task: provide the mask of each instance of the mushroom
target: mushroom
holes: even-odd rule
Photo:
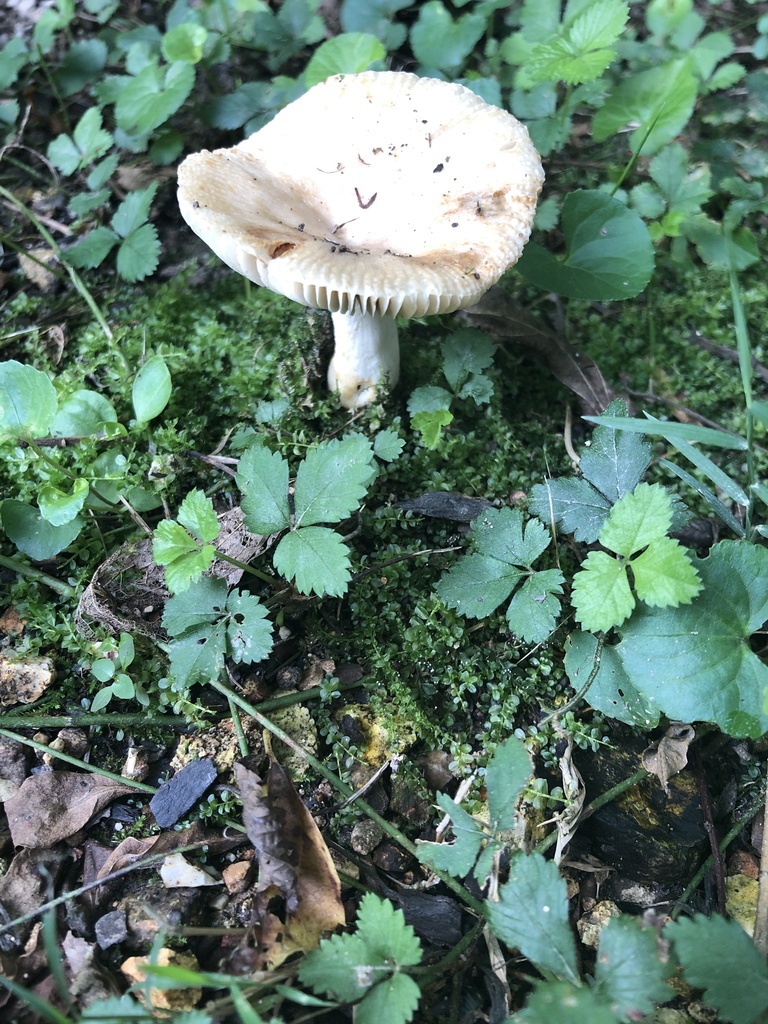
[[[487,103],[466,87],[402,72],[367,72],[330,77],[284,108],[270,123],[234,147],[189,155],[178,168],[178,204],[187,223],[227,265],[257,283],[308,306],[331,310],[336,348],[328,370],[328,384],[346,408],[357,409],[374,400],[382,384],[395,385],[400,368],[396,319],[450,312],[474,304],[520,256],[529,235],[543,178],[542,164],[525,128],[511,114]]]

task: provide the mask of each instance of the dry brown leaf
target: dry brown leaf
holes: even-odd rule
[[[581,352],[532,316],[520,310],[514,301],[500,285],[489,290],[477,304],[461,314],[462,319],[477,328],[486,332],[501,345],[511,343],[525,346],[537,356],[545,360],[554,376],[581,399],[583,414],[590,415],[602,413],[607,406],[617,395],[604,378],[598,367],[590,357]]]
[[[262,910],[258,939],[261,969],[274,969],[295,951],[307,951],[316,947],[322,934],[345,924],[345,916],[340,894],[340,882],[331,856],[316,824],[296,792],[287,773],[277,762],[272,761],[265,788],[259,777],[240,764],[234,767],[243,805],[243,823],[257,853],[259,862],[259,904]],[[284,924],[266,909],[270,899],[279,893],[285,900],[287,916]]]
[[[651,745],[643,751],[642,758],[643,767],[650,773],[658,777],[666,794],[669,795],[669,779],[686,767],[688,749],[695,736],[695,731],[692,725],[677,722],[671,724],[662,738],[656,743]]]
[[[4,804],[14,846],[34,848],[48,847],[73,835],[86,825],[90,819],[118,797],[136,792],[131,788],[99,775],[64,771],[52,771],[26,779],[16,794]]]
[[[22,850],[14,856],[7,870],[0,880],[0,906],[4,910],[3,926],[17,918],[37,911],[49,898],[49,879],[55,884],[71,857],[70,851],[62,846],[41,850]],[[4,952],[19,952],[33,926],[28,923],[6,931],[0,931],[0,949]]]
[[[585,785],[581,775],[573,761],[573,739],[568,735],[566,748],[558,763],[563,781],[563,786],[566,803],[565,809],[560,813],[555,815],[558,832],[555,854],[554,855],[555,863],[560,864],[563,858],[565,849],[570,842],[577,830],[581,818],[586,792]]]

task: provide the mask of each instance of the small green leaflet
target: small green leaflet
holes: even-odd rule
[[[472,397],[471,387],[464,395],[463,390],[472,377],[480,374],[492,365],[496,346],[488,335],[476,329],[466,328],[457,331],[448,336],[442,347],[443,357],[443,372],[453,392],[459,397]]]
[[[575,984],[579,984],[579,977],[574,939],[569,923],[566,884],[555,863],[536,853],[528,855],[518,852],[511,859],[508,881],[500,887],[498,902],[487,902],[486,915],[493,931],[509,948],[516,948],[536,966],[553,972],[557,977]]]
[[[571,1024],[617,1024],[617,1017],[608,1006],[601,1002],[592,989],[563,981],[538,982],[524,1009],[510,1018],[517,1024],[554,1024],[560,1022]]]
[[[303,594],[314,593],[318,595],[341,596],[346,592],[351,573],[350,568],[349,549],[339,534],[327,527],[312,526],[287,533],[277,545],[273,557],[273,564],[278,573],[287,579],[295,582],[297,590]]]
[[[205,577],[192,584],[186,592],[173,596],[166,604],[162,625],[175,640],[170,649],[170,670],[177,684],[184,687],[200,680],[217,678],[223,669],[225,655],[237,662],[255,663],[267,657],[273,647],[272,626],[267,617],[267,611],[258,598],[246,591],[234,590],[228,595],[225,580]]]
[[[58,404],[55,389],[45,373],[15,360],[0,362],[0,437],[19,438],[39,438],[48,436],[56,415]]]
[[[590,446],[581,448],[580,457],[581,478],[556,478],[531,488],[528,505],[530,511],[545,522],[555,524],[579,542],[592,543],[596,541],[612,505],[635,488],[642,478],[651,460],[651,446],[638,435],[600,424],[594,431]],[[627,407],[618,399],[607,407],[606,414],[619,420],[627,418]]]
[[[314,52],[304,72],[305,81],[308,88],[336,74],[353,74],[363,72],[385,60],[387,55],[386,50],[379,39],[371,34],[359,32],[345,32],[322,43]]]
[[[526,75],[532,84],[547,80],[574,85],[592,81],[600,76],[617,55],[613,45],[618,39],[629,16],[628,5],[620,0],[593,0],[593,2],[579,5],[578,13],[561,27],[559,36],[536,46],[525,63]]]
[[[450,843],[440,843],[417,840],[417,854],[420,862],[434,869],[450,873],[461,879],[472,870],[481,849],[488,836],[465,810],[446,794],[438,792],[435,799],[438,806],[451,818],[454,841]]]
[[[137,421],[141,424],[146,423],[160,415],[165,408],[170,398],[172,390],[171,376],[164,358],[160,355],[156,355],[149,358],[139,370],[132,385],[132,401]]]
[[[599,535],[600,543],[619,557],[614,558],[602,551],[591,551],[573,580],[572,599],[576,618],[585,628],[595,632],[607,630],[624,622],[632,612],[635,602],[626,571],[631,567],[637,596],[647,604],[657,607],[674,607],[691,602],[701,589],[699,577],[686,552],[678,542],[666,536],[672,520],[672,503],[662,485],[640,483],[632,493],[621,498],[613,507]]]
[[[365,495],[367,485],[375,474],[372,445],[362,434],[352,434],[342,439],[325,442],[310,450],[297,471],[294,495],[296,526],[308,526],[320,523],[336,523],[348,518],[359,506]]]
[[[469,54],[486,30],[486,18],[478,13],[465,14],[454,20],[448,10],[440,0],[430,0],[419,5],[419,15],[410,32],[411,46],[417,61],[429,68],[435,68],[443,70],[457,68]]]
[[[72,137],[65,134],[60,135],[49,144],[47,154],[50,161],[65,175],[72,175],[79,169],[97,160],[106,153],[113,143],[110,133],[102,129],[102,115],[98,106],[94,106],[85,112],[75,128]]]
[[[562,593],[563,575],[557,570],[534,572],[530,566],[549,545],[550,537],[542,523],[532,518],[523,529],[523,516],[517,509],[487,509],[475,522],[473,533],[474,551],[460,559],[436,586],[436,592],[447,605],[472,618],[479,618],[491,613],[511,595],[522,579],[528,586],[521,590],[507,612],[507,619],[513,632],[527,642],[541,642],[551,631],[561,605],[556,595]]]
[[[177,515],[178,522],[202,542],[212,542],[218,537],[220,526],[211,499],[206,496],[202,490],[194,489],[186,495],[179,508]]]
[[[211,501],[201,490],[193,490],[187,494],[179,508],[178,521],[164,520],[157,525],[153,539],[153,556],[156,564],[166,566],[166,583],[171,593],[179,593],[186,590],[208,570],[215,557],[215,548],[210,542],[215,540],[219,532],[219,523]]]
[[[658,959],[658,936],[652,927],[643,928],[637,919],[624,916],[611,919],[601,933],[595,969],[594,993],[607,1002],[619,1020],[638,1020],[653,1013],[655,1004],[667,1001],[673,995],[665,980],[669,969]]]
[[[299,965],[299,980],[317,992],[327,993],[342,1002],[355,1002],[355,1024],[406,1024],[411,1021],[418,1004],[420,992],[416,982],[401,970],[416,965],[421,961],[421,947],[412,927],[406,924],[402,911],[395,909],[389,901],[381,899],[373,893],[367,893],[361,900],[358,912],[357,931],[353,934],[335,935],[321,942],[319,948],[308,953]]]
[[[399,437],[395,430],[385,429],[378,432],[375,436],[373,445],[373,449],[375,456],[385,462],[392,462],[396,460],[402,452],[405,445],[405,441]]]
[[[62,526],[72,521],[82,509],[89,492],[89,486],[87,481],[81,478],[74,481],[72,491],[68,493],[51,484],[46,484],[41,487],[38,493],[38,504],[42,515],[45,520],[54,526]]]
[[[255,534],[266,535],[286,529],[290,524],[290,516],[288,496],[289,478],[289,466],[279,453],[273,453],[263,447],[252,446],[245,451],[238,464],[237,485],[243,495],[242,504],[246,526]]]

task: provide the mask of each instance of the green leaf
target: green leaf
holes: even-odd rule
[[[676,138],[688,123],[694,108],[697,92],[697,83],[690,58],[684,57],[622,79],[596,114],[592,126],[592,135],[597,142],[602,141],[631,125],[635,128],[629,138],[629,145],[634,154],[642,148],[645,157],[657,153]]]
[[[434,590],[445,604],[470,618],[481,618],[491,613],[508,598],[525,573],[522,569],[514,567],[495,558],[475,552],[464,556],[441,578]]]
[[[100,658],[92,663],[91,668],[91,672],[98,681],[104,683],[109,682],[114,676],[116,669],[115,662],[107,658]]]
[[[331,76],[339,74],[356,74],[368,70],[378,63],[385,60],[387,52],[379,39],[371,34],[356,32],[346,32],[325,41],[316,49],[309,62],[304,73],[306,84],[308,88],[323,81]]]
[[[205,43],[208,37],[208,30],[202,25],[192,22],[185,21],[169,29],[163,36],[161,47],[164,58],[170,63],[181,61],[193,65],[199,63],[203,56]]]
[[[170,373],[164,358],[160,355],[156,355],[149,358],[139,370],[134,380],[132,388],[132,400],[135,416],[139,424],[147,423],[161,414],[167,405],[172,392],[172,383]]]
[[[762,1018],[768,1008],[768,969],[754,944],[739,923],[716,916],[708,918],[698,914],[691,918],[682,918],[664,928],[664,937],[672,942],[674,950],[683,968],[685,980],[693,986],[704,990],[703,1003],[719,1011],[723,1018],[735,1024],[752,1024]]]
[[[362,434],[351,434],[341,440],[325,442],[310,450],[298,470],[295,483],[294,504],[297,525],[309,526],[314,524],[339,522],[349,517],[359,506],[366,493],[366,487],[375,474],[372,445]]]
[[[496,346],[488,335],[478,330],[467,328],[455,332],[449,336],[443,345],[443,371],[452,390],[458,395],[464,386],[474,374],[479,374],[492,365]]]
[[[580,190],[569,193],[563,204],[561,222],[566,244],[566,253],[563,259],[557,259],[534,242],[527,245],[516,267],[523,277],[540,287],[571,298],[595,300],[613,300],[633,297],[643,290],[650,280],[654,267],[654,253],[649,233],[641,218],[617,199],[599,191]]]
[[[116,264],[118,273],[125,281],[134,282],[142,280],[155,271],[159,262],[160,243],[157,230],[153,224],[146,223],[128,236],[119,247]]]
[[[215,625],[202,626],[196,631],[189,631],[171,645],[169,655],[170,673],[179,686],[187,686],[199,681],[204,682],[217,679],[223,670],[226,647],[225,623],[220,621]]]
[[[558,597],[563,591],[564,576],[559,570],[554,569],[535,572],[524,581],[522,585],[514,594],[506,612],[506,617],[512,632],[526,643],[534,644],[543,643],[553,632],[561,607]]]
[[[653,1013],[656,1004],[665,1002],[673,995],[666,981],[668,968],[659,961],[658,936],[652,927],[643,928],[636,919],[623,916],[611,919],[601,933],[595,971],[595,994],[609,1004],[616,1017],[621,1020],[638,1020]]]
[[[132,233],[142,226],[147,220],[150,208],[158,187],[158,183],[154,182],[145,189],[136,190],[128,194],[118,207],[111,221],[111,226],[115,232],[123,238],[127,238]]]
[[[446,408],[441,408],[434,411],[425,411],[416,413],[411,416],[411,425],[414,431],[420,432],[423,445],[430,450],[434,450],[438,445],[443,427],[449,425],[453,420],[453,414]]]
[[[499,901],[486,903],[486,915],[493,931],[499,939],[511,948],[518,948],[521,954],[539,968],[551,971],[558,977],[576,984],[579,980],[574,939],[569,924],[566,884],[554,862],[536,853],[528,855],[518,852],[511,859],[508,881],[499,888]]]
[[[263,447],[254,446],[247,449],[239,461],[236,482],[243,495],[242,506],[246,527],[255,534],[267,535],[286,529],[290,524],[290,516],[288,496],[289,468],[287,461],[278,453],[273,453]]]
[[[169,520],[163,520],[156,527],[152,543],[153,557],[156,563],[166,567],[166,585],[173,594],[185,591],[209,569],[215,556],[215,548],[209,544],[199,545],[179,523]]]
[[[199,550],[199,545],[180,524],[172,520],[162,520],[156,527],[153,539],[153,555],[155,562],[159,565],[166,565],[185,554]]]
[[[47,561],[68,547],[78,536],[83,526],[83,521],[77,517],[62,525],[56,526],[46,521],[37,508],[15,499],[7,499],[0,506],[0,521],[9,539],[25,554],[36,561]]]
[[[528,507],[531,512],[546,522],[557,524],[565,533],[572,534],[576,541],[590,543],[595,542],[611,507],[611,502],[585,479],[554,478],[533,486],[529,494]]]
[[[697,572],[686,552],[676,539],[663,537],[652,542],[644,552],[630,562],[637,596],[647,604],[656,607],[677,607],[691,602],[701,591],[701,583]]]
[[[626,405],[619,399],[609,405],[603,417],[598,418],[601,424],[594,432],[589,446],[581,449],[580,469],[585,478],[613,504],[636,488],[651,462],[651,445],[638,436],[632,436],[622,428],[630,421],[626,414]]]
[[[625,562],[620,561],[601,551],[591,551],[582,564],[582,568],[574,575],[571,599],[577,621],[592,632],[605,631],[624,622],[628,618],[635,606],[635,599],[629,586]]]
[[[516,821],[516,806],[520,795],[531,777],[532,767],[530,756],[521,740],[513,736],[498,744],[486,768],[485,783],[487,792],[492,831],[496,832],[511,829]]]
[[[162,620],[163,626],[172,637],[180,637],[194,633],[210,625],[225,613],[227,601],[227,587],[225,581],[217,577],[204,577],[197,582],[185,593],[173,596],[166,603]]]
[[[430,413],[449,409],[454,397],[446,388],[434,386],[424,386],[414,390],[409,397],[407,405],[408,411],[412,418],[419,414],[426,412]]]
[[[703,443],[716,447],[746,451],[747,445],[745,438],[729,432],[687,423],[660,421],[650,417],[646,420],[605,415],[603,416],[583,416],[588,421],[621,431],[665,437],[671,439]]]
[[[252,664],[260,661],[268,656],[273,646],[272,625],[267,617],[268,611],[258,598],[245,591],[233,590],[227,601],[227,610],[229,617],[227,628],[230,655],[235,662]]]
[[[423,66],[443,70],[456,69],[463,63],[486,30],[486,19],[480,14],[466,14],[455,20],[440,0],[430,0],[420,4],[418,18],[410,32],[410,42],[415,57]]]
[[[89,486],[87,481],[83,479],[74,480],[72,491],[68,493],[51,484],[46,484],[41,487],[38,493],[38,504],[43,518],[53,526],[62,526],[72,521],[82,510],[89,492]]]
[[[507,564],[530,567],[549,545],[551,536],[541,522],[530,518],[524,527],[521,511],[504,507],[499,509],[488,508],[476,519],[473,531],[473,542],[477,551]]]
[[[6,90],[15,82],[22,67],[28,62],[30,55],[25,43],[21,37],[16,36],[11,38],[0,50],[0,90]]]
[[[49,435],[57,410],[57,397],[53,385],[45,373],[15,360],[0,362],[0,437],[21,438],[43,438]]]
[[[586,1024],[616,1024],[617,1018],[607,1005],[601,1002],[596,993],[590,988],[561,981],[552,981],[544,983],[538,983],[525,1008],[513,1017],[515,1024]]]
[[[61,65],[54,74],[54,80],[62,95],[66,97],[73,96],[98,79],[103,73],[107,61],[108,53],[107,45],[102,39],[90,38],[72,43],[65,53]]]
[[[406,1024],[413,1019],[414,1014],[418,1007],[421,996],[421,992],[415,980],[407,975],[398,973],[372,988],[357,1007],[355,1013],[355,1024],[380,1024],[385,1020],[390,1024]]]
[[[328,527],[311,526],[286,534],[279,542],[274,552],[273,563],[278,573],[288,580],[293,581],[299,593],[306,594],[314,593],[320,596],[328,595],[338,597],[346,593],[351,574],[348,548],[339,535]]]
[[[91,702],[90,711],[94,713],[102,710],[107,707],[111,700],[113,695],[112,686],[105,687],[96,693]]]
[[[376,957],[381,964],[396,964],[400,967],[416,966],[420,963],[422,953],[420,943],[412,927],[406,923],[402,911],[394,908],[390,902],[368,892],[361,901],[357,917],[358,934],[362,939],[370,956]]]
[[[119,236],[110,229],[102,225],[90,232],[63,253],[64,259],[74,267],[90,269],[100,266],[112,249],[119,241]]]
[[[405,444],[404,440],[399,437],[396,431],[389,429],[385,429],[380,431],[374,436],[373,450],[376,457],[386,462],[393,462],[400,456],[404,448]]]
[[[180,506],[177,515],[178,522],[199,540],[203,542],[213,542],[218,536],[220,527],[218,519],[211,500],[201,489],[195,489],[187,493]]]
[[[169,120],[179,109],[191,93],[195,80],[195,69],[191,64],[178,61],[162,69],[153,64],[147,65],[120,92],[115,105],[115,115],[118,126],[129,135],[141,135],[151,132]]]
[[[416,844],[419,862],[435,870],[447,872],[459,878],[463,878],[472,870],[486,836],[471,816],[447,794],[438,791],[436,795],[436,804],[451,818],[454,841],[437,843],[418,840]]]
[[[623,496],[612,509],[600,533],[600,543],[609,550],[627,557],[641,550],[653,541],[665,537],[671,527],[672,517],[671,501],[665,489],[658,484],[639,483],[633,493]]]
[[[117,415],[111,402],[99,392],[84,389],[80,389],[68,397],[59,407],[50,429],[51,436],[60,437],[73,437],[95,435],[102,431],[105,423],[117,423]]]
[[[407,29],[394,18],[397,13],[411,5],[411,0],[345,0],[341,7],[341,26],[344,32],[360,32],[369,33],[381,40],[388,52],[393,52],[401,47],[407,37]]]
[[[600,76],[617,55],[613,45],[620,36],[629,16],[628,5],[620,0],[594,0],[586,4],[579,5],[578,13],[563,26],[559,38],[541,43],[534,48],[525,64],[525,74],[532,84],[545,80],[562,81],[571,86],[591,81]]]
[[[133,699],[135,692],[134,683],[126,673],[119,673],[112,684],[111,689],[114,696],[120,699]]]

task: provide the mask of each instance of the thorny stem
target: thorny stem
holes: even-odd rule
[[[64,598],[73,598],[76,594],[76,589],[69,585],[36,568],[6,556],[0,554],[0,567],[6,568],[39,583],[46,585]],[[5,720],[8,716],[3,716]]]
[[[347,799],[355,792],[343,782],[320,761],[302,747],[291,737],[262,714],[258,709],[216,680],[211,680],[210,685],[228,699],[232,700],[239,708],[257,720],[261,725],[305,759],[310,766]],[[361,798],[356,800],[357,806],[388,835],[412,856],[417,857],[417,848],[412,841],[370,806],[367,802]],[[433,872],[472,910],[479,916],[483,917],[483,903],[466,890],[462,884],[452,876],[444,872]]]

